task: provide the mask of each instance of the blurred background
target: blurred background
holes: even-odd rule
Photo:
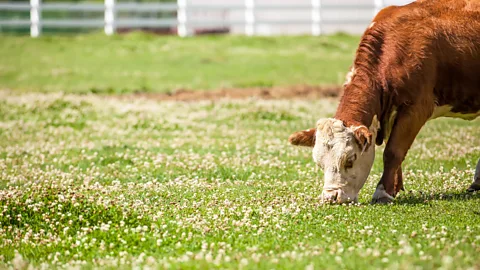
[[[361,34],[378,11],[385,6],[407,4],[406,0],[229,0],[128,1],[118,0],[76,1],[58,0],[0,1],[0,89],[19,91],[116,94],[145,93],[162,93],[162,99],[182,96],[186,92],[237,90],[248,96],[248,88],[255,88],[253,95],[270,96],[282,92],[281,97],[288,97],[313,92],[326,87],[328,95],[338,92],[352,61]],[[191,94],[189,100],[203,97]]]
[[[75,33],[104,28],[107,34],[126,32],[139,29],[164,34],[178,34],[182,36],[210,33],[223,33],[257,35],[289,35],[310,34],[315,35],[341,32],[360,34],[368,24],[374,14],[384,6],[405,4],[413,1],[403,0],[299,0],[187,0],[172,1],[168,0],[127,0],[99,0],[93,1],[71,0],[21,0],[7,1],[1,0],[0,5],[0,32],[31,34],[36,37],[41,33]]]

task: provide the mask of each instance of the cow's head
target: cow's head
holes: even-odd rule
[[[297,132],[291,135],[289,139],[290,143],[297,145],[313,147],[313,160],[323,169],[324,175],[324,184],[322,198],[323,202],[339,203],[343,203],[357,200],[358,194],[366,181],[374,161],[374,157],[375,139],[379,125],[375,116],[370,128],[362,125],[356,126],[346,127],[342,121],[332,118],[324,119],[320,119],[317,123],[316,129]]]

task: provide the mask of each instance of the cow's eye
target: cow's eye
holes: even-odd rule
[[[353,156],[349,157],[345,163],[345,168],[348,169],[352,168],[353,166],[354,161],[355,161],[357,156],[356,155],[355,153]]]

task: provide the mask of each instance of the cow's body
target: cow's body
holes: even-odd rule
[[[345,94],[342,99],[335,118],[343,120],[346,126],[362,124],[369,126],[374,114],[378,115],[382,125],[378,142],[382,142],[389,129],[384,125],[389,124],[390,115],[420,102],[429,119],[441,116],[448,116],[472,119],[480,115],[480,1],[444,0],[418,1],[405,6],[386,8],[377,15],[365,33],[359,46],[349,82],[345,87]]]
[[[375,141],[379,145],[386,141],[384,156],[384,173],[374,195],[374,201],[383,202],[391,201],[403,187],[401,164],[416,136],[426,121],[442,116],[458,117],[466,119],[474,119],[480,115],[480,0],[430,0],[415,2],[405,6],[398,7],[394,6],[383,9],[375,18],[362,37],[354,62],[344,87],[344,92],[334,118],[343,122],[345,127],[372,127],[374,119],[378,119],[380,127],[376,131]],[[307,131],[291,137],[291,142],[297,145],[296,141],[313,143],[312,137],[313,131]]]

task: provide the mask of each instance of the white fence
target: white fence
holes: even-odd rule
[[[263,5],[257,4],[255,0],[244,0],[243,5],[221,4],[190,4],[185,0],[179,0],[175,3],[117,3],[113,0],[105,0],[104,4],[96,3],[43,3],[39,0],[30,0],[30,3],[0,3],[0,11],[21,11],[30,12],[30,20],[14,19],[0,20],[0,27],[30,27],[30,33],[33,38],[39,36],[44,28],[104,28],[106,35],[111,35],[119,28],[169,28],[176,29],[178,35],[183,37],[194,33],[194,29],[201,27],[243,27],[245,35],[254,35],[263,34],[258,30],[260,25],[298,25],[309,26],[311,35],[319,35],[323,33],[323,27],[334,24],[367,25],[372,16],[384,6],[384,0],[374,0],[370,3],[358,5],[328,4],[323,4],[321,0],[313,0],[307,5],[281,5],[275,4]],[[42,11],[93,12],[103,13],[103,19],[53,19],[42,18]],[[262,11],[275,12],[288,10],[298,10],[309,13],[311,15],[292,19],[287,16],[279,19],[258,19],[257,14]],[[324,14],[330,10],[345,10],[371,12],[371,16],[367,19],[343,18],[324,18]],[[117,18],[117,13],[124,11],[133,11],[138,13],[147,12],[169,12],[174,15],[169,18]],[[200,11],[219,11],[223,13],[234,12],[243,12],[244,16],[240,19],[221,17],[200,17],[192,15]]]

